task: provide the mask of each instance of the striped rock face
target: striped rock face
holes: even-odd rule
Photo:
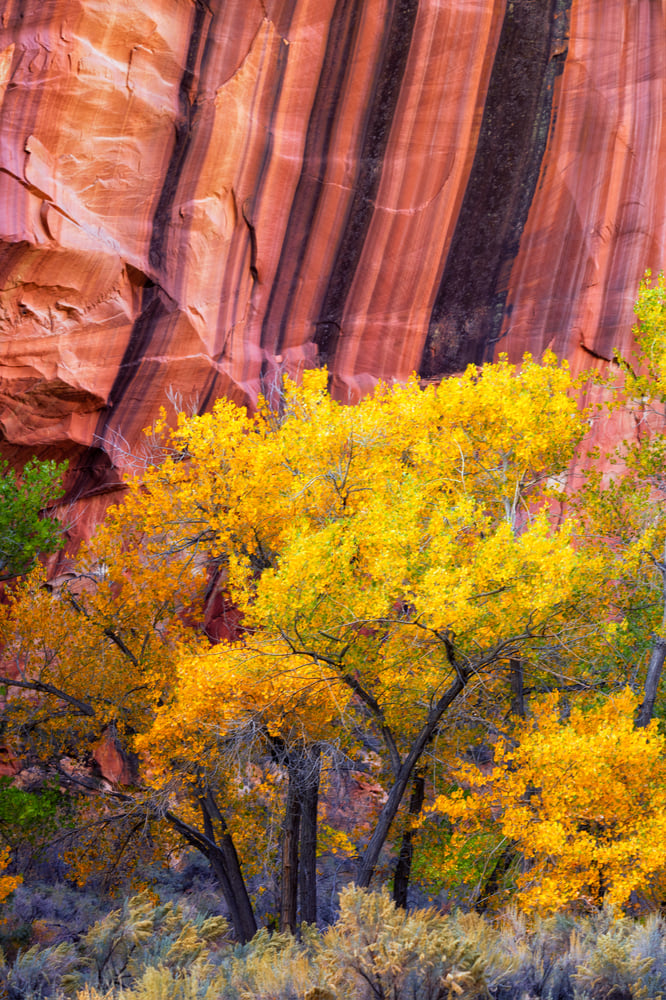
[[[272,393],[283,373],[326,362],[337,397],[353,402],[379,379],[437,378],[506,349],[513,358],[551,346],[578,367],[603,364],[615,346],[628,349],[636,286],[645,268],[665,265],[664,112],[666,0],[108,0],[4,0],[0,14],[0,423],[6,452],[19,461],[30,451],[68,456],[75,468],[71,495],[104,494],[167,396],[201,409],[222,393],[251,404],[261,390]]]

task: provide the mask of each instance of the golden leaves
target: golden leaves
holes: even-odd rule
[[[535,668],[552,658],[560,671],[580,636],[604,623],[602,554],[584,552],[572,520],[552,518],[552,481],[564,476],[587,427],[568,368],[547,354],[540,364],[528,356],[516,367],[505,358],[424,390],[414,376],[405,385],[381,386],[352,409],[330,398],[325,371],[306,371],[300,386],[287,379],[278,413],[261,400],[254,416],[227,400],[218,400],[211,413],[180,419],[171,433],[162,417],[151,433],[162,437],[164,461],[129,483],[125,503],[111,510],[103,526],[77,559],[77,579],[57,596],[42,593],[36,579],[17,601],[9,643],[25,676],[42,679],[92,706],[95,726],[112,722],[134,733],[134,745],[150,763],[149,784],[167,800],[180,793],[193,813],[199,790],[211,781],[241,801],[240,746],[246,761],[271,749],[315,743],[349,751],[361,730],[385,741],[387,770],[396,771],[415,734],[432,723],[432,712],[453,678],[481,677],[489,712],[502,712],[500,682],[510,657],[527,655]],[[184,623],[205,588],[209,564],[243,621],[236,640],[211,649]],[[44,697],[40,724],[56,745],[63,742],[63,715]],[[72,737],[90,724],[84,712]],[[550,828],[551,842],[563,838],[556,825]],[[450,807],[470,811],[462,798]]]
[[[666,782],[665,737],[658,732],[656,722],[641,730],[633,726],[639,699],[628,689],[593,705],[573,707],[569,718],[562,718],[558,697],[551,696],[534,705],[533,718],[519,726],[512,742],[498,745],[492,772],[484,776],[470,766],[457,772],[457,778],[469,791],[458,790],[437,799],[434,807],[469,833],[493,822],[529,862],[528,869],[517,877],[517,901],[524,910],[552,911],[581,900],[596,905],[604,901],[624,909],[634,892],[645,890],[653,878],[663,878],[666,871]]]

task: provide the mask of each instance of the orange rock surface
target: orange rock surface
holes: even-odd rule
[[[4,451],[18,462],[32,452],[71,458],[69,499],[85,501],[88,518],[95,521],[148,424],[169,397],[202,409],[221,393],[252,404],[260,390],[274,392],[281,374],[326,361],[337,397],[352,401],[381,379],[403,379],[413,370],[433,379],[506,348],[513,358],[551,346],[578,366],[601,365],[615,347],[628,348],[636,287],[645,268],[665,265],[666,201],[660,180],[666,161],[663,106],[666,75],[665,0],[243,0],[5,0],[0,17],[0,425]]]

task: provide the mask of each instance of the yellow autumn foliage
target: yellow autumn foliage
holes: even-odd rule
[[[405,385],[383,386],[351,408],[331,399],[325,371],[305,371],[300,385],[286,379],[278,413],[262,401],[253,416],[228,400],[217,400],[211,413],[179,420],[171,432],[162,419],[150,433],[163,441],[162,461],[128,483],[125,502],[112,510],[91,543],[80,552],[72,580],[54,594],[36,574],[0,610],[0,629],[17,675],[31,694],[10,699],[10,715],[19,731],[29,716],[35,749],[47,755],[73,751],[110,725],[144,758],[146,785],[137,796],[158,813],[194,826],[201,821],[202,796],[215,793],[236,818],[228,822],[248,848],[276,842],[272,828],[262,836],[253,819],[278,798],[267,756],[286,761],[291,746],[306,754],[353,754],[363,738],[383,747],[382,779],[392,791],[381,819],[387,832],[416,763],[435,738],[444,749],[444,714],[465,691],[467,713],[502,715],[508,704],[507,667],[515,656],[529,663],[533,674],[578,672],[591,634],[607,641],[603,583],[606,556],[601,548],[584,552],[577,517],[555,516],[563,478],[589,426],[568,368],[549,355],[514,366],[505,358],[426,389],[413,377]],[[240,616],[238,637],[212,648],[187,623],[204,594],[210,567]]]
[[[255,739],[265,753],[266,743],[349,752],[360,731],[383,743],[383,779],[397,790],[386,809],[392,809],[414,763],[437,732],[441,751],[446,743],[440,722],[450,703],[469,684],[468,709],[501,713],[508,702],[507,667],[512,656],[527,657],[533,670],[579,671],[583,644],[594,633],[604,637],[603,552],[582,553],[577,520],[553,517],[563,477],[588,426],[567,367],[548,354],[540,364],[527,356],[519,367],[501,360],[424,390],[414,377],[404,385],[380,386],[353,408],[336,402],[328,393],[326,371],[306,371],[299,385],[286,380],[279,413],[262,403],[253,417],[222,399],[209,414],[181,419],[168,440],[172,457],[131,486],[133,512],[149,538],[165,533],[171,552],[199,551],[215,561],[228,595],[242,615],[238,640],[180,656],[172,692],[135,744],[151,763],[154,786],[172,790],[179,774],[192,795],[205,781],[224,786],[224,800],[247,815],[235,790],[244,780],[237,767],[231,783],[229,765]]]
[[[639,699],[628,689],[591,706],[577,705],[565,718],[556,694],[534,704],[531,718],[517,727],[513,740],[496,744],[492,772],[484,775],[471,764],[457,768],[453,775],[458,789],[436,798],[434,809],[452,821],[460,838],[494,827],[512,844],[525,863],[517,877],[515,901],[523,910],[545,913],[571,905],[595,907],[607,902],[619,910],[629,907],[633,899],[666,874],[666,739],[655,723],[637,730],[634,721]]]
[[[550,515],[549,481],[565,469],[586,429],[585,416],[578,410],[568,369],[549,356],[540,364],[527,357],[519,369],[503,360],[424,391],[413,378],[404,386],[382,387],[353,408],[336,403],[327,392],[325,371],[304,372],[302,386],[286,381],[282,412],[278,417],[263,404],[254,418],[222,399],[210,414],[181,420],[170,441],[176,457],[151,471],[133,489],[132,510],[149,532],[168,531],[172,551],[201,547],[224,567],[226,586],[252,639],[238,650],[219,648],[196,664],[196,654],[179,672],[179,706],[193,705],[192,686],[215,684],[256,692],[258,660],[263,657],[264,702],[292,705],[300,688],[314,711],[330,716],[344,705],[339,685],[354,679],[380,697],[394,724],[405,724],[405,706],[429,698],[452,668],[443,637],[452,642],[462,662],[479,665],[510,656],[513,647],[530,644],[537,650],[578,629],[577,608],[587,595],[598,568],[580,559],[569,524],[553,525]],[[217,701],[228,713],[234,697]]]

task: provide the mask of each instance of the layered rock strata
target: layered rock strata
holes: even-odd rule
[[[643,270],[664,265],[666,202],[659,181],[666,158],[663,106],[666,71],[664,0],[183,0],[6,0],[0,19],[0,424],[5,452],[18,461],[33,451],[71,458],[70,499],[85,499],[88,519],[95,519],[160,406],[169,398],[185,408],[205,408],[221,393],[251,405],[259,392],[276,392],[281,374],[326,362],[337,398],[353,402],[379,379],[403,379],[413,370],[434,379],[507,349],[513,358],[551,346],[579,367],[603,364],[615,347],[628,350],[635,292]]]

